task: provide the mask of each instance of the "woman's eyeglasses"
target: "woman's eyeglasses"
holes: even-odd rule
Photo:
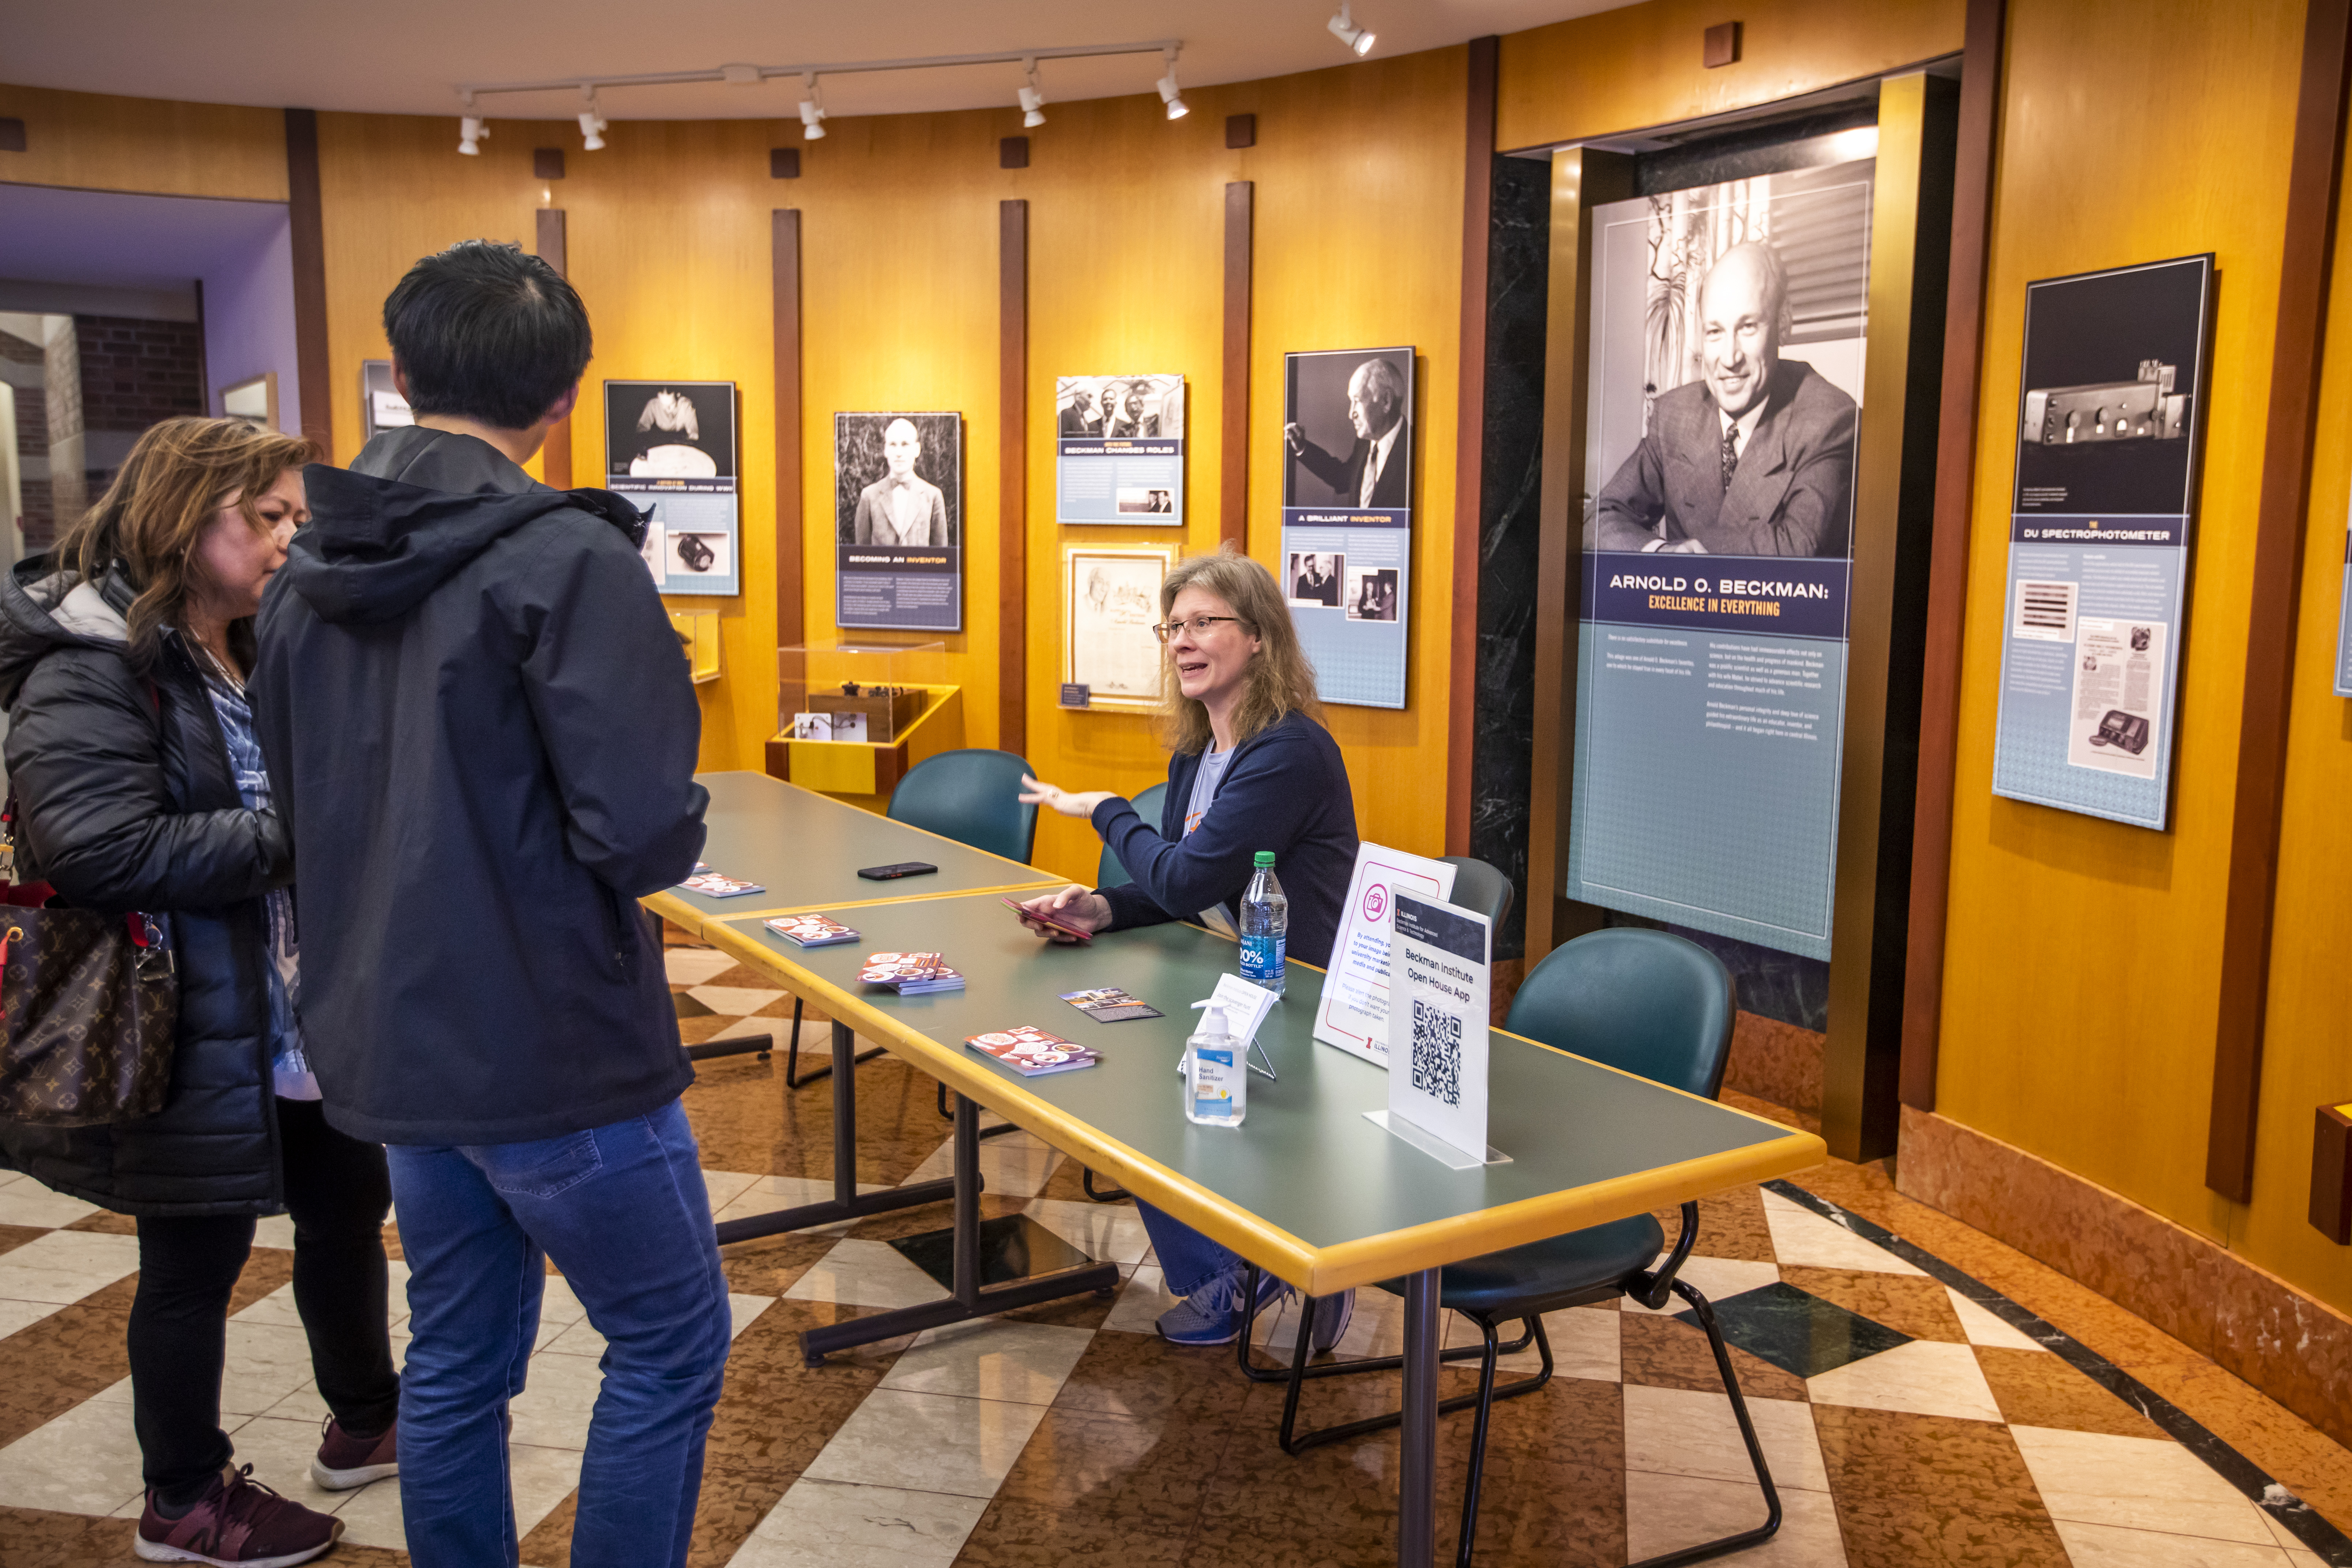
[[[1163,625],[1154,625],[1151,629],[1163,643],[1188,628],[1195,637],[1205,637],[1213,625],[1221,623],[1245,624],[1241,617],[1199,615],[1185,620],[1174,620]]]

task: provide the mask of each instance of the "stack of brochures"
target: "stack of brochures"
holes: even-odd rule
[[[963,989],[964,977],[943,963],[940,952],[879,952],[867,955],[859,976],[862,982],[887,986],[903,995],[915,995]]]
[[[802,914],[770,919],[764,924],[783,939],[803,948],[839,944],[856,941],[861,933],[824,915]]]
[[[1027,1077],[1074,1070],[1097,1065],[1102,1058],[1102,1052],[1076,1044],[1034,1026],[1022,1026],[1007,1030],[990,1032],[967,1038],[967,1046],[1001,1062]]]

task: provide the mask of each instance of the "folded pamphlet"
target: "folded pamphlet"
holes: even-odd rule
[[[886,986],[905,996],[962,989],[964,977],[944,963],[939,952],[878,952],[868,954],[858,976],[862,982]]]
[[[1161,1013],[1121,988],[1104,987],[1060,994],[1062,999],[1098,1022],[1108,1023],[1164,1016]]]
[[[1022,1026],[1011,1029],[982,1034],[967,1038],[966,1046],[1001,1062],[1026,1077],[1069,1071],[1094,1066],[1104,1058],[1099,1051],[1078,1045],[1034,1026]]]
[[[723,899],[766,891],[766,887],[705,869],[700,869],[677,886],[684,889],[714,899]]]
[[[857,939],[860,932],[823,915],[796,915],[772,919],[764,923],[783,939],[802,948],[818,947],[849,942]]]

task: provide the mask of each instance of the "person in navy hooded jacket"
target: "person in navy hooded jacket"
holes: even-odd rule
[[[1338,745],[1320,721],[1316,680],[1276,581],[1265,566],[1228,550],[1184,560],[1161,588],[1162,726],[1172,753],[1160,822],[1146,824],[1129,801],[1108,791],[1071,792],[1029,778],[1021,800],[1088,819],[1134,879],[1129,885],[1089,890],[1075,886],[1028,901],[1027,910],[1091,932],[1186,919],[1234,936],[1256,851],[1272,850],[1289,904],[1288,955],[1328,966],[1359,845],[1350,787]],[[1244,1320],[1245,1264],[1239,1256],[1148,1205],[1139,1205],[1171,1292],[1186,1298],[1159,1319],[1160,1332],[1175,1343],[1210,1346],[1233,1342]],[[1319,1349],[1338,1342],[1351,1313],[1353,1292],[1319,1302],[1312,1332]],[[1269,1274],[1260,1274],[1260,1307],[1289,1289]],[[1024,921],[1048,940],[1075,940],[1039,921]]]

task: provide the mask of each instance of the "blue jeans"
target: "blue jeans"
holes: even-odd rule
[[[1169,1293],[1188,1297],[1223,1273],[1239,1274],[1246,1263],[1239,1255],[1151,1205],[1138,1199],[1137,1205],[1151,1240]]]
[[[650,1568],[685,1563],[699,1490],[704,1448],[730,1347],[730,1310],[694,1138],[679,1103],[633,1120],[535,1142],[482,1146],[390,1146],[388,1152],[402,1245],[410,1269],[411,1343],[400,1390],[401,1495],[409,1552],[416,1568],[479,1568],[520,1560],[507,1465],[508,1402],[524,1388],[546,1279],[544,1259],[552,1258],[609,1346],[585,1447],[572,1557],[573,1568]]]

